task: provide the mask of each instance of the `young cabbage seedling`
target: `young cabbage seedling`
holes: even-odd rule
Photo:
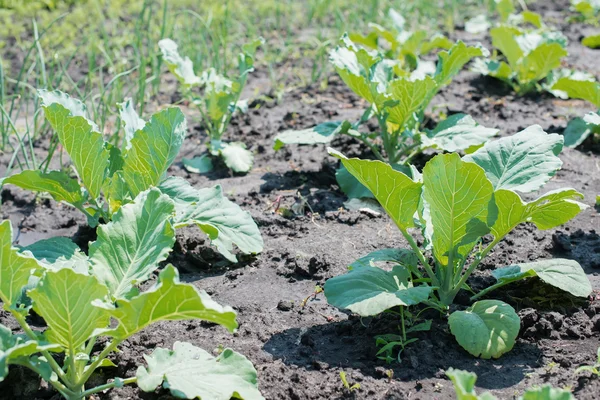
[[[440,89],[450,83],[452,79],[471,58],[487,55],[487,50],[478,46],[468,46],[459,41],[448,50],[439,53],[435,73],[431,76],[396,77],[394,71],[394,62],[386,59],[380,54],[359,47],[344,34],[338,47],[331,52],[330,60],[343,80],[352,91],[367,101],[370,105],[359,120],[353,123],[347,121],[323,123],[312,128],[300,131],[289,130],[276,135],[274,149],[276,150],[287,144],[306,144],[329,143],[339,134],[349,135],[365,144],[378,160],[386,162],[396,168],[405,170],[411,159],[426,149],[435,149],[451,152],[476,148],[496,134],[499,130],[484,128],[466,114],[456,114],[441,122],[433,130],[423,129],[424,113],[430,102]],[[350,197],[373,197],[373,194],[344,169],[339,169],[336,177],[343,191]],[[379,131],[374,133],[359,132],[358,128],[372,118],[378,119]]]
[[[480,263],[499,242],[519,224],[529,222],[544,230],[564,224],[588,206],[576,201],[584,196],[573,189],[561,189],[549,192],[532,201],[524,202],[518,192],[527,193],[539,190],[563,164],[557,156],[563,147],[563,137],[557,134],[547,134],[539,126],[534,125],[512,136],[489,142],[476,151],[462,158],[457,153],[437,155],[426,164],[421,174],[415,171],[412,178],[380,161],[349,159],[330,148],[329,153],[340,159],[350,173],[371,191],[401,232],[412,249],[384,249],[367,255],[351,266],[349,273],[327,280],[324,289],[328,302],[337,307],[350,310],[362,316],[372,316],[396,306],[410,306],[423,303],[447,310]],[[476,301],[468,310],[453,312],[449,318],[450,328],[460,345],[473,355],[485,358],[498,357],[513,347],[520,325],[518,316],[510,305],[497,300]],[[498,283],[473,296],[474,301],[494,289],[524,278],[534,277],[579,297],[587,297],[592,289],[585,273],[575,260],[552,259],[497,268],[493,273]],[[423,247],[419,246],[408,230],[415,227],[420,228],[424,239]],[[390,271],[372,265],[382,261],[395,263]],[[488,243],[482,239],[488,235],[493,237]]]
[[[600,12],[600,1],[596,0],[571,0],[571,9],[579,14],[579,20],[584,22],[598,26],[600,24],[599,20]]]
[[[435,74],[435,63],[423,60],[419,57],[427,54],[436,49],[448,50],[455,44],[446,37],[440,34],[431,35],[430,31],[423,29],[412,31],[406,29],[406,19],[391,7],[387,13],[392,26],[391,30],[373,23],[368,24],[371,30],[366,36],[356,33],[349,34],[349,39],[355,43],[363,46],[368,49],[380,51],[387,59],[395,61],[393,67],[396,75],[405,77],[418,75],[423,77],[427,74]]]
[[[474,373],[452,368],[449,368],[445,373],[453,383],[457,400],[497,400],[497,397],[488,392],[478,395],[475,390],[475,384],[478,376]],[[575,398],[569,390],[563,389],[556,389],[549,385],[545,385],[540,387],[535,387],[527,389],[523,395],[518,397],[518,400],[575,400]]]
[[[61,92],[39,91],[46,117],[71,160],[76,177],[64,171],[54,171],[26,170],[4,179],[2,184],[12,184],[28,190],[48,193],[57,201],[72,205],[87,216],[90,226],[95,227],[101,221],[110,222],[123,205],[130,203],[138,194],[152,187],[157,187],[175,201],[176,213],[171,217],[175,228],[196,225],[209,236],[212,242],[229,261],[237,261],[233,251],[234,243],[244,254],[254,254],[262,251],[263,243],[259,230],[250,215],[225,197],[220,186],[200,189],[192,188],[184,179],[164,176],[177,155],[187,132],[186,119],[178,107],[167,108],[154,114],[148,123],[141,119],[133,109],[129,100],[122,103],[120,117],[124,126],[124,140],[121,149],[105,141],[97,126],[88,119],[85,104]]]
[[[476,60],[473,66],[473,71],[499,79],[511,86],[517,95],[524,95],[533,91],[546,90],[559,97],[578,97],[575,91],[571,92],[566,84],[555,86],[561,78],[568,77],[579,80],[595,80],[590,74],[565,70],[558,70],[561,64],[561,60],[568,55],[566,50],[567,39],[562,33],[541,29],[531,31],[519,28],[515,26],[501,25],[490,30],[493,46],[502,53],[502,58],[495,54],[493,58]]]
[[[254,70],[254,58],[257,48],[264,43],[263,39],[259,38],[243,46],[238,58],[238,65],[239,75],[232,80],[218,73],[213,67],[202,72],[199,77],[195,74],[192,61],[187,57],[183,58],[179,55],[177,43],[170,39],[164,39],[158,42],[164,61],[173,75],[180,81],[183,95],[198,108],[202,116],[202,123],[208,135],[207,145],[211,156],[221,156],[228,167],[235,172],[247,172],[251,169],[253,162],[253,155],[242,142],[224,143],[222,139],[233,116],[236,111],[246,112],[248,103],[239,99],[246,83],[248,74]],[[191,160],[184,159],[184,165],[191,172],[209,172],[212,168],[212,162],[208,154]],[[198,86],[203,94],[199,95],[192,90]]]
[[[97,240],[91,243],[88,257],[68,238],[54,238],[42,241],[20,250],[11,246],[13,236],[10,221],[0,223],[0,297],[6,310],[15,318],[24,333],[14,335],[8,327],[0,325],[1,356],[0,381],[6,377],[9,365],[20,365],[36,372],[67,400],[83,399],[112,388],[135,383],[143,390],[153,392],[160,384],[178,397],[227,400],[236,396],[245,399],[262,399],[257,386],[257,375],[252,363],[239,353],[227,348],[217,357],[189,343],[175,342],[172,349],[158,348],[145,357],[146,365],[140,365],[134,376],[116,379],[105,384],[90,387],[88,383],[97,368],[116,367],[109,357],[126,340],[155,322],[181,320],[203,320],[221,325],[232,332],[237,328],[236,313],[231,307],[219,305],[204,292],[190,284],[180,283],[177,269],[170,264],[161,270],[156,283],[142,292],[137,285],[147,281],[170,252],[175,241],[174,226],[171,218],[177,208],[176,202],[155,187],[142,192],[115,213],[112,221],[99,227]],[[34,330],[26,320],[31,310],[44,319],[47,326],[44,332]]]
[[[578,374],[583,372],[587,372],[592,374],[596,376],[596,377],[600,377],[600,346],[597,351],[597,359],[594,365],[585,365],[581,366],[576,369],[575,374]]]

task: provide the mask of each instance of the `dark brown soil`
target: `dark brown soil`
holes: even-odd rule
[[[157,346],[170,347],[175,340],[187,341],[211,351],[222,344],[246,355],[258,370],[261,391],[267,399],[453,399],[455,394],[443,371],[451,367],[477,372],[479,391],[489,390],[502,399],[514,398],[529,386],[547,383],[572,389],[578,399],[600,399],[600,379],[573,375],[576,366],[593,363],[600,343],[600,215],[593,205],[561,229],[540,232],[528,224],[517,228],[490,254],[470,283],[479,288],[490,284],[489,271],[497,266],[552,257],[572,258],[580,262],[593,284],[595,299],[576,303],[534,282],[508,287],[493,295],[511,303],[521,314],[522,328],[515,348],[498,360],[475,359],[462,350],[451,335],[444,320],[436,316],[431,331],[419,335],[420,340],[406,348],[401,362],[389,365],[377,359],[374,335],[397,332],[397,321],[388,316],[360,320],[329,306],[321,294],[302,308],[301,302],[329,278],[343,273],[351,261],[377,248],[409,247],[387,217],[343,209],[344,196],[338,189],[334,175],[336,163],[321,146],[290,146],[275,153],[272,149],[273,136],[284,129],[308,127],[331,119],[359,118],[365,105],[335,76],[329,77],[327,89],[305,88],[285,93],[281,102],[255,101],[249,113],[236,119],[230,128],[229,139],[242,139],[256,155],[255,168],[246,176],[232,176],[223,167],[207,175],[189,174],[177,163],[169,173],[187,178],[196,188],[221,184],[226,194],[253,215],[263,234],[266,249],[260,256],[230,266],[208,246],[208,240],[196,229],[179,230],[177,243],[169,261],[181,269],[182,279],[210,293],[219,303],[231,305],[238,311],[239,331],[231,336],[223,328],[198,322],[160,323],[128,340],[113,357],[118,369],[105,369],[106,377],[133,375],[143,356]],[[592,110],[591,105],[577,100],[562,101],[545,94],[518,99],[499,83],[465,71],[433,101],[446,113],[467,112],[485,126],[501,128],[501,135],[510,135],[532,124],[540,124],[546,131],[562,133],[568,119]],[[43,238],[61,235],[72,237],[84,247],[94,236],[77,210],[8,186],[2,192],[2,219],[10,218],[19,232],[17,243],[25,245]],[[585,146],[579,150],[565,149],[561,155],[564,165],[543,191],[570,186],[585,194],[586,202],[592,205],[600,191],[600,155]],[[568,2],[533,5],[570,38],[568,64],[600,76],[600,51],[583,48],[578,41],[586,27],[564,22]],[[0,398],[38,399],[52,397],[52,392],[39,386],[39,380],[27,372],[13,367],[8,379],[0,385]],[[191,157],[205,150],[195,110],[182,107],[192,128],[180,157]],[[105,393],[103,399],[168,398],[166,390],[149,395],[129,387]],[[299,200],[298,193],[309,203],[305,215],[287,219],[273,212],[276,202],[287,208]],[[349,139],[336,139],[331,146],[351,155],[365,156],[364,149]],[[164,91],[156,105],[178,100],[173,78],[165,74]],[[267,71],[257,69],[250,84],[265,91]],[[353,393],[344,389],[338,373],[345,371],[350,382],[360,383],[361,388]],[[468,41],[489,41],[457,31],[455,37]],[[0,322],[16,327],[3,313]],[[387,369],[394,371],[390,380]]]

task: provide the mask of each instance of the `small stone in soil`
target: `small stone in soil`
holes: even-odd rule
[[[281,300],[277,305],[277,309],[281,311],[288,311],[292,310],[293,306],[293,302],[288,300]]]

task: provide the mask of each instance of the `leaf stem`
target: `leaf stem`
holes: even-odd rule
[[[84,385],[87,380],[88,380],[95,370],[99,366],[103,359],[105,359],[111,352],[115,350],[117,346],[122,342],[116,339],[106,346],[101,353],[97,356],[96,360],[92,363],[76,383],[75,386],[79,386]]]
[[[474,301],[494,290],[507,284],[514,282],[515,281],[500,281],[490,286],[485,289],[482,290],[470,298],[471,301]]]
[[[135,383],[137,381],[137,377],[132,377],[124,379],[117,378],[112,382],[89,389],[81,393],[81,397],[79,398],[84,398],[90,395],[97,393],[116,387],[122,387],[123,385]]]
[[[437,277],[431,268],[431,267],[412,236],[404,229],[398,226],[399,229],[404,237],[408,242],[411,247],[416,254],[424,268],[427,274],[430,278],[434,286],[439,286],[439,281]]]

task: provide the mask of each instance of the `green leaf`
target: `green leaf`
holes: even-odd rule
[[[185,117],[179,108],[173,106],[152,115],[151,119],[142,129],[137,131],[131,141],[131,148],[125,151],[124,156],[123,178],[129,187],[133,197],[152,186],[157,186],[177,155],[187,132],[187,125]]]
[[[516,35],[521,34],[519,30],[515,28],[504,26],[497,27],[490,30],[490,35],[492,39],[492,45],[500,51],[506,58],[512,69],[516,69],[519,61],[523,58],[524,54],[515,37]]]
[[[119,114],[124,130],[125,135],[124,138],[124,148],[128,150],[131,146],[131,141],[135,135],[136,132],[143,129],[146,123],[143,119],[141,119],[135,110],[133,106],[133,102],[131,98],[127,98],[121,103],[117,103],[119,110]]]
[[[213,164],[211,156],[207,154],[191,159],[183,158],[182,163],[186,171],[194,173],[200,173],[200,174],[209,172],[213,170]]]
[[[392,263],[402,265],[410,269],[412,268],[416,268],[418,264],[418,259],[416,255],[412,250],[393,248],[387,248],[374,251],[358,259],[349,265],[349,269],[355,269],[365,267],[375,267],[377,263]]]
[[[239,142],[234,142],[232,143],[227,143],[221,148],[220,153],[227,167],[233,171],[239,173],[247,173],[252,167],[254,159],[252,152],[246,149],[245,143]]]
[[[151,324],[161,321],[172,320],[191,320],[196,319],[213,322],[221,325],[232,332],[237,328],[236,313],[231,307],[218,305],[206,292],[197,289],[191,284],[180,283],[178,271],[170,264],[160,272],[157,283],[150,289],[130,299],[118,299],[115,307],[110,304],[96,302],[96,306],[107,311],[119,323],[114,329],[105,333],[121,339],[128,338]]]
[[[463,66],[476,57],[485,57],[489,55],[489,51],[485,48],[479,45],[475,46],[467,46],[462,41],[458,41],[452,48],[447,51],[443,51],[438,54],[438,61],[435,76],[436,83],[441,87],[449,84],[454,76],[458,74],[463,67]]]
[[[561,167],[562,162],[558,157],[563,145],[563,137],[557,134],[546,134],[539,125],[533,125],[514,135],[489,142],[475,152],[464,157],[464,161],[473,162],[482,167],[495,189],[506,189],[515,190],[525,193],[535,191],[545,184],[556,172]]]
[[[54,237],[47,239],[38,241],[21,249],[22,252],[27,251],[33,255],[44,268],[54,270],[58,270],[64,268],[70,269],[82,274],[88,274],[89,266],[88,258],[71,239],[64,237]]]
[[[362,199],[369,198],[373,199],[375,198],[371,191],[366,187],[354,176],[350,173],[343,163],[342,163],[336,171],[335,177],[338,184],[342,192],[350,199]]]
[[[341,160],[343,164],[351,174],[370,190],[399,228],[403,230],[414,226],[413,216],[417,210],[418,205],[421,194],[421,189],[422,183],[414,181],[404,174],[395,170],[390,166],[380,161],[362,160],[355,158],[349,159],[342,154],[330,148],[328,150],[329,154]]]
[[[4,304],[5,309],[12,306],[18,301],[22,294],[22,290],[27,284],[29,279],[35,271],[41,270],[41,267],[37,260],[28,254],[22,254],[19,249],[12,246],[13,235],[10,220],[4,220],[0,225],[0,298]]]
[[[263,398],[258,390],[257,373],[251,362],[242,355],[230,349],[226,349],[216,358],[204,350],[184,342],[175,342],[172,351],[164,348],[158,348],[149,356],[144,356],[149,367],[139,366],[136,374],[138,387],[147,392],[154,392],[157,386],[162,385],[170,390],[175,397],[192,399],[211,400],[228,400],[232,398],[248,400],[262,400]]]
[[[464,114],[455,114],[438,124],[435,129],[427,131],[426,136],[422,136],[422,145],[424,148],[433,147],[449,152],[454,152],[467,149],[471,147],[480,145],[499,133],[499,129],[487,128],[478,124],[471,116]]]
[[[77,180],[71,178],[63,172],[57,171],[52,171],[45,173],[39,170],[24,170],[24,171],[6,178],[1,182],[4,184],[12,184],[21,188],[38,192],[46,192],[50,194],[56,202],[64,201],[80,208],[87,199],[82,192],[82,189]]]
[[[329,143],[339,134],[346,133],[351,128],[351,124],[347,121],[343,121],[339,122],[335,121],[326,122],[307,129],[299,130],[287,130],[280,133],[275,137],[275,141],[273,149],[277,151],[287,144],[316,144]]]
[[[563,224],[575,217],[580,212],[588,206],[575,200],[582,199],[583,195],[573,189],[560,189],[546,193],[535,200],[528,203],[523,201],[518,194],[510,190],[501,189],[494,192],[494,197],[497,210],[497,217],[491,229],[492,234],[498,239],[502,238],[518,225],[527,222],[531,222],[535,224],[538,229],[544,230],[553,228]]]
[[[490,60],[476,59],[473,64],[472,71],[480,73],[486,75],[491,76],[495,78],[500,79],[510,84],[512,84],[511,80],[513,72],[510,66],[506,62],[502,61]]]
[[[50,342],[60,345],[67,350],[77,351],[91,337],[95,329],[104,328],[108,325],[109,317],[107,312],[92,305],[93,300],[104,299],[108,294],[108,289],[97,281],[95,277],[77,273],[72,270],[64,268],[56,271],[47,271],[37,286],[27,293],[33,302],[33,308],[44,320],[48,326],[45,334]]]
[[[497,400],[497,398],[488,392],[478,396],[475,391],[475,385],[477,378],[476,374],[469,372],[452,368],[449,368],[446,372],[447,375],[453,383],[457,398],[457,400]]]
[[[595,107],[600,108],[600,83],[599,83],[592,79],[587,75],[576,74],[576,75],[567,76],[560,78],[552,85],[551,89],[564,92],[570,98],[582,99],[591,102]]]
[[[437,87],[435,80],[427,75],[424,79],[411,81],[405,78],[396,79],[389,84],[387,93],[390,99],[399,101],[398,105],[387,109],[389,114],[388,121],[402,126],[407,123],[409,119],[414,118],[413,114],[420,111],[427,106],[429,100],[431,95]]]
[[[516,68],[517,78],[520,84],[527,84],[531,82],[536,82],[546,77],[553,69],[558,68],[561,64],[561,59],[569,54],[567,52],[560,43],[543,43],[531,51],[526,57],[522,59],[518,68]]]
[[[583,45],[592,49],[596,49],[600,48],[600,34],[596,34],[598,35],[590,35],[583,38],[581,42],[582,44]]]
[[[465,311],[456,311],[450,315],[449,320],[450,329],[460,345],[473,356],[487,359],[492,358],[498,358],[503,354],[511,350],[515,343],[520,327],[520,320],[514,309],[506,303],[496,300],[483,300],[475,303]]]
[[[327,300],[330,304],[341,309],[347,309],[362,316],[372,316],[396,306],[411,306],[427,300],[432,290],[431,286],[422,286],[414,287],[409,283],[410,273],[405,267],[397,265],[389,272],[376,267],[367,266],[354,269],[347,273],[327,280],[324,289]]]
[[[549,385],[545,385],[541,387],[527,389],[523,395],[519,397],[519,400],[576,400],[572,393],[568,390],[564,389],[560,389],[554,388]]]
[[[227,199],[223,194],[220,185],[212,188],[193,189],[188,182],[181,178],[171,177],[160,184],[160,190],[175,201],[175,227],[180,227],[195,224],[207,234],[220,253],[224,255],[230,261],[235,262],[237,257],[232,253],[234,243],[244,254],[253,254],[260,253],[263,248],[263,240],[256,224],[249,213],[243,210],[236,204]]]
[[[60,346],[54,344],[50,344],[41,340],[33,340],[25,335],[16,335],[12,333],[10,329],[3,325],[0,325],[0,382],[2,382],[9,372],[8,368],[10,364],[24,365],[36,362],[35,358],[29,358],[41,351],[60,351]]]
[[[511,14],[514,13],[515,9],[513,4],[513,0],[495,0],[495,7],[496,11],[500,14],[500,18],[502,22],[506,22]]]
[[[106,198],[107,198],[110,214],[112,215],[118,211],[122,205],[130,202],[132,198],[129,188],[123,177],[122,171],[117,171],[114,175],[106,180],[103,189]]]
[[[172,74],[188,89],[194,86],[201,84],[201,79],[195,75],[192,62],[188,57],[182,58],[178,52],[178,45],[173,40],[166,38],[168,39],[163,39],[158,42],[159,47],[162,53],[163,59],[167,65]]]
[[[570,148],[574,148],[578,146],[586,140],[593,132],[592,127],[582,118],[577,117],[569,121],[563,133],[564,139],[564,145]]]
[[[439,155],[435,157],[426,164],[423,170],[423,197],[426,201],[432,228],[433,255],[441,265],[448,265],[451,258],[456,262],[465,258],[479,238],[489,232],[487,225],[488,211],[493,192],[492,185],[481,168],[474,164],[462,161],[457,153]]]
[[[573,260],[563,259],[550,259],[527,263],[523,263],[499,268],[491,272],[497,281],[507,283],[512,282],[530,277],[538,277],[544,282],[567,292],[578,297],[587,297],[593,291],[589,280],[579,263]]]
[[[225,119],[226,114],[229,112],[231,104],[235,99],[236,95],[240,89],[240,84],[227,79],[225,76],[218,74],[214,67],[203,72],[201,79],[205,86],[203,100],[206,106],[208,117],[213,123],[221,129]]]
[[[111,295],[115,298],[121,298],[126,297],[134,285],[146,280],[149,276],[168,255],[175,241],[175,235],[171,220],[174,210],[174,204],[168,196],[164,195],[157,189],[151,189],[138,195],[134,201],[120,208],[111,222],[105,225],[100,225],[97,230],[98,239],[90,245],[89,255],[93,273],[99,281],[108,287]]]
[[[95,199],[100,195],[100,190],[106,176],[109,162],[109,152],[105,146],[104,139],[97,126],[87,118],[86,106],[79,101],[60,91],[53,91],[39,90],[38,93],[41,99],[46,118],[58,136],[60,142],[65,150],[69,155],[81,180],[87,189],[91,197]]]

